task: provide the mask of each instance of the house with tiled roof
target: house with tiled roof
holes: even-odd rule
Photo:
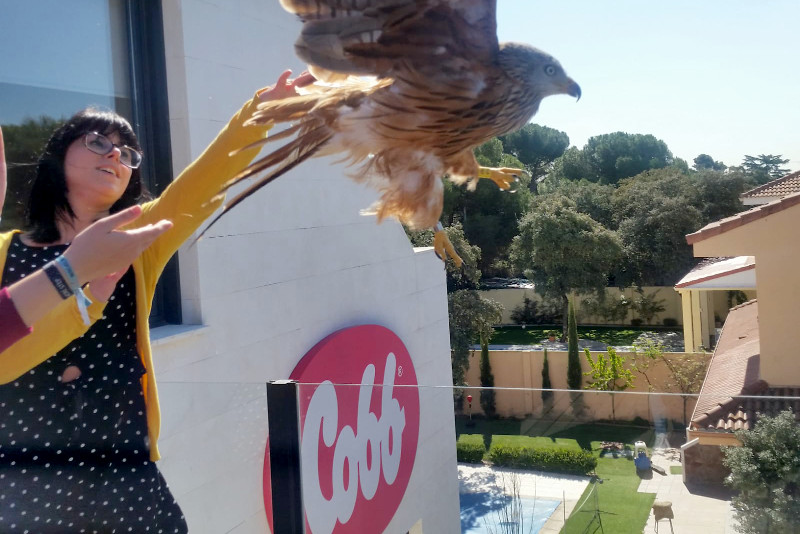
[[[721,324],[726,318],[729,309],[742,302],[756,297],[755,268],[755,259],[751,256],[729,257],[706,258],[682,278],[673,288],[681,295],[685,351],[698,352],[715,346]],[[745,206],[756,206],[770,203],[792,194],[800,192],[800,170],[752,189],[740,195],[740,199]]]
[[[741,194],[740,198],[744,205],[759,205],[775,201],[791,194],[800,192],[800,170],[752,189]]]
[[[687,431],[688,442],[683,448],[684,475],[687,482],[719,482],[726,476],[720,445],[738,445],[734,430],[753,428],[759,413],[772,415],[788,407],[800,414],[800,329],[797,325],[800,315],[800,252],[797,235],[800,224],[800,193],[794,193],[783,198],[711,224],[686,237],[697,257],[753,256],[758,298],[731,309],[724,324]]]

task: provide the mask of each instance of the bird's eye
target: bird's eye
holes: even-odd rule
[[[551,64],[549,64],[544,67],[544,71],[546,75],[551,76],[555,75],[556,71],[556,67]]]

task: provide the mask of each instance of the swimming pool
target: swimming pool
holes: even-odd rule
[[[561,502],[560,501],[534,498],[520,497],[519,507],[521,519],[520,523],[522,528],[510,528],[502,523],[509,514],[511,507],[511,496],[494,493],[482,492],[460,494],[461,526],[461,534],[496,534],[514,532],[537,534]]]

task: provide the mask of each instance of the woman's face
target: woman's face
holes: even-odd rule
[[[108,210],[122,195],[126,189],[133,171],[120,162],[120,150],[116,146],[108,153],[104,155],[96,154],[87,148],[84,141],[84,135],[72,142],[67,150],[64,161],[64,171],[66,179],[68,201],[74,210],[91,209]],[[118,132],[105,135],[115,144],[122,145]]]

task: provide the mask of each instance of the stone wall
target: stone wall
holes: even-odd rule
[[[695,441],[688,444],[682,449],[684,476],[684,481],[691,484],[722,485],[726,476],[730,473],[730,470],[724,466],[722,461],[724,457],[721,447],[718,445],[705,445]]]

